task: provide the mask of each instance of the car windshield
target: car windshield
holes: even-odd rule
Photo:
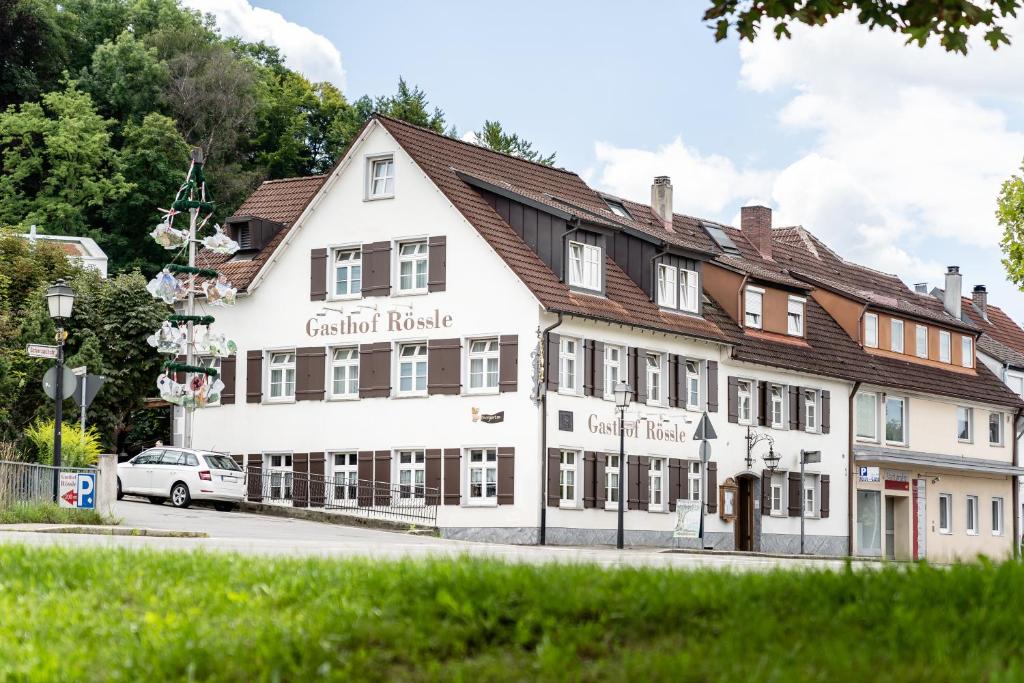
[[[240,467],[236,464],[234,460],[228,456],[219,454],[204,454],[204,457],[209,467],[216,469],[230,470],[235,471],[241,471]]]

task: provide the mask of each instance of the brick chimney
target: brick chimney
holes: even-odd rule
[[[961,320],[962,306],[962,277],[957,266],[949,266],[945,277],[944,300],[944,307],[947,313],[958,320]]]
[[[977,285],[973,288],[972,297],[972,301],[974,305],[980,312],[984,320],[988,321],[987,306],[987,289],[985,285]]]
[[[651,188],[651,207],[654,213],[661,219],[664,229],[673,233],[672,223],[673,215],[673,188],[669,176],[658,176],[654,178]]]
[[[754,246],[764,259],[772,260],[772,210],[766,206],[757,206],[741,207],[741,229],[743,234]]]

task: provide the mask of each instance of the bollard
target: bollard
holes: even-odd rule
[[[96,512],[106,516],[113,517],[115,512],[114,507],[116,501],[117,483],[117,454],[101,454],[97,463],[98,475],[96,505]]]

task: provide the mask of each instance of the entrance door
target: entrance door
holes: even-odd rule
[[[885,498],[885,555],[887,559],[895,559],[895,498],[887,495]]]
[[[736,517],[736,549],[742,551],[750,551],[754,550],[753,537],[753,521],[753,504],[754,478],[744,476],[739,479],[739,484]]]

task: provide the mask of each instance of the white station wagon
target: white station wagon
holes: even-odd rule
[[[129,461],[118,464],[117,498],[121,499],[125,494],[145,496],[154,504],[160,504],[169,499],[174,507],[185,508],[194,500],[211,500],[217,510],[226,511],[231,509],[244,499],[245,491],[245,474],[229,455],[205,451],[180,448],[156,447],[143,452]]]

